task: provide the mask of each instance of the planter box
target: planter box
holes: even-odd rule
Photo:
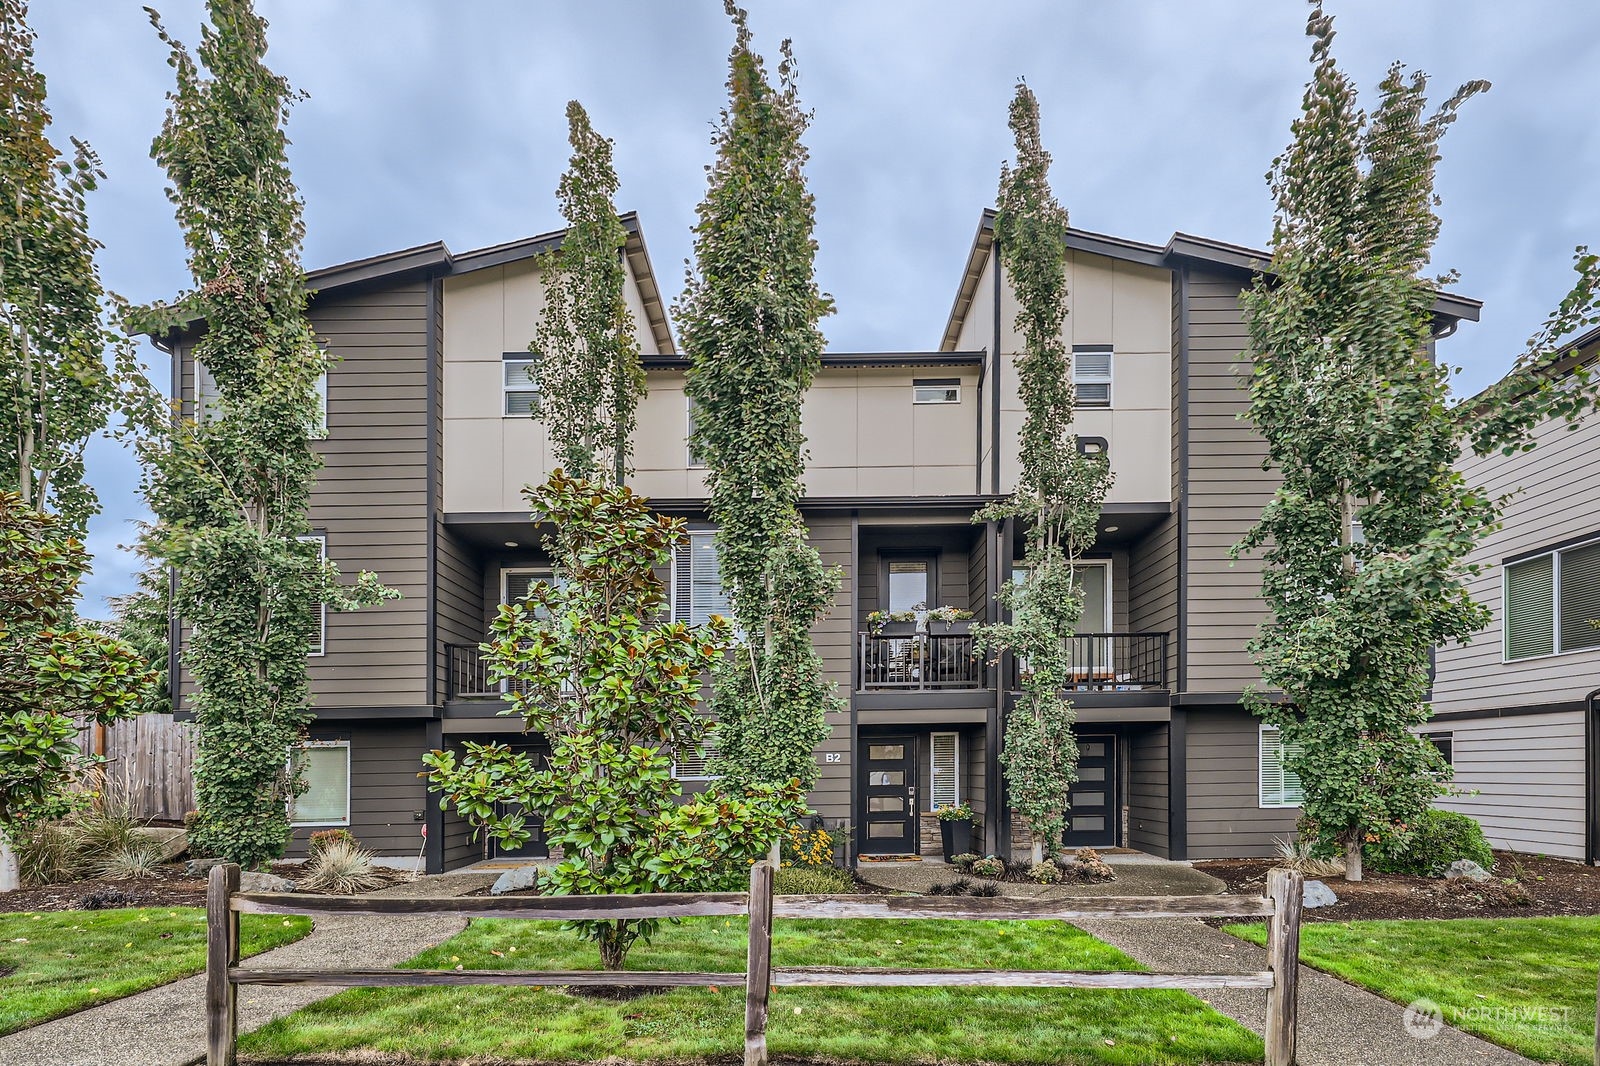
[[[968,821],[945,820],[940,822],[944,860],[949,863],[955,855],[970,853],[972,849],[972,823]]]

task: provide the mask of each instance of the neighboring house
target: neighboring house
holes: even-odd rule
[[[331,614],[311,669],[317,716],[305,758],[311,790],[296,803],[298,843],[317,825],[345,824],[382,855],[416,855],[426,825],[428,869],[460,866],[485,854],[460,821],[442,816],[416,775],[425,750],[494,738],[537,750],[542,742],[503,716],[476,649],[498,607],[549,571],[520,493],[551,466],[545,431],[530,418],[527,346],[542,299],[535,255],[559,245],[560,233],[466,254],[430,245],[312,273],[311,321],[339,361],[328,378],[325,460],[310,512],[329,556],[348,572],[370,567],[405,598],[350,614]],[[1177,859],[1266,854],[1295,827],[1296,781],[1281,768],[1277,739],[1239,706],[1242,690],[1258,678],[1245,647],[1262,616],[1257,562],[1227,557],[1276,487],[1262,467],[1265,445],[1237,416],[1248,407],[1246,339],[1237,298],[1267,254],[1179,234],[1160,247],[1074,230],[1067,237],[1072,308],[1064,331],[1074,353],[1080,445],[1107,451],[1115,477],[1083,575],[1091,597],[1075,644],[1081,780],[1074,792],[1069,844],[1134,848]],[[814,630],[826,670],[849,701],[816,753],[822,775],[810,801],[830,826],[851,825],[858,854],[936,851],[935,804],[965,800],[979,813],[978,847],[1003,854],[1027,846],[1027,832],[1000,800],[999,729],[1017,681],[1013,660],[975,661],[968,622],[874,625],[869,614],[949,605],[990,621],[998,587],[1020,573],[1021,532],[1013,522],[973,524],[971,514],[1015,484],[1021,411],[1013,366],[1015,302],[995,263],[992,213],[984,214],[938,348],[915,353],[828,353],[803,409],[810,450],[803,512],[821,558],[845,573],[833,610]],[[635,216],[627,215],[629,290],[651,389],[639,412],[631,486],[689,522],[691,537],[667,573],[675,616],[697,622],[723,605],[701,471],[685,442],[693,414],[683,390],[687,359],[677,354]],[[188,338],[173,335],[175,393],[192,404],[196,385]],[[1440,335],[1478,314],[1477,302],[1441,294],[1435,310]],[[702,761],[686,758],[675,770],[693,788],[706,779]]]
[[[1454,765],[1456,787],[1466,793],[1439,803],[1477,818],[1493,846],[1592,862],[1600,857],[1600,813],[1596,799],[1597,745],[1600,741],[1600,629],[1590,622],[1600,620],[1600,421],[1592,416],[1571,430],[1562,419],[1549,419],[1537,429],[1533,451],[1479,458],[1468,454],[1459,465],[1468,482],[1496,496],[1509,495],[1501,528],[1486,538],[1468,560],[1483,568],[1469,586],[1472,596],[1492,609],[1493,621],[1468,644],[1439,651],[1433,692],[1434,714],[1427,731]],[[1600,354],[1599,328],[1571,342],[1575,363],[1592,363]]]

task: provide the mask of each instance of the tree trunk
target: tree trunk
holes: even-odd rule
[[[1345,845],[1345,859],[1346,867],[1345,880],[1353,882],[1359,882],[1363,880],[1362,856],[1362,846],[1361,833],[1346,838]]]
[[[607,971],[620,971],[624,969],[625,960],[634,938],[633,932],[626,921],[604,922],[598,941],[601,956],[602,968]]]
[[[20,878],[20,870],[17,857],[3,833],[0,833],[0,892],[11,891],[21,887]]]

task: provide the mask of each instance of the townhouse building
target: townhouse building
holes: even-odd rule
[[[543,299],[537,256],[560,245],[558,233],[460,254],[434,243],[311,273],[311,320],[338,362],[328,374],[324,460],[310,514],[329,556],[347,571],[373,569],[404,598],[350,614],[329,614],[311,666],[316,716],[304,760],[311,789],[295,803],[298,842],[319,826],[346,825],[381,855],[424,856],[429,871],[464,865],[487,854],[459,820],[443,815],[417,775],[424,751],[489,738],[537,750],[541,741],[504,716],[477,649],[496,610],[550,571],[520,493],[552,466],[546,434],[530,417],[529,343]],[[1064,337],[1074,353],[1079,447],[1106,452],[1114,477],[1082,575],[1090,598],[1073,650],[1081,778],[1073,793],[1068,845],[1131,848],[1174,859],[1264,855],[1295,827],[1298,797],[1276,738],[1239,704],[1258,677],[1245,646],[1262,619],[1258,563],[1228,556],[1275,490],[1262,441],[1243,419],[1249,363],[1238,295],[1269,259],[1265,253],[1179,233],[1160,246],[1072,229],[1066,236],[1071,304]],[[845,575],[832,611],[815,628],[815,643],[848,708],[831,716],[811,804],[829,826],[849,826],[859,856],[936,852],[935,804],[969,802],[978,816],[977,848],[1006,855],[1029,844],[1027,826],[1006,807],[999,755],[1004,716],[1018,689],[1015,661],[974,657],[970,624],[995,618],[997,590],[1026,571],[1015,522],[973,522],[974,513],[1017,481],[1016,304],[996,255],[992,213],[984,213],[959,278],[954,304],[936,345],[924,351],[827,354],[803,409],[810,450],[802,512],[821,557]],[[690,538],[666,573],[675,617],[698,622],[723,604],[701,468],[686,442],[693,413],[683,390],[687,360],[677,351],[637,218],[627,216],[628,295],[650,384],[635,434],[633,487],[690,524]],[[174,395],[203,406],[207,379],[188,354],[194,337],[172,334]],[[1440,293],[1434,311],[1440,337],[1479,314],[1477,301]],[[686,756],[674,770],[693,789],[707,780],[704,761]],[[971,614],[970,620],[926,619],[940,606]]]
[[[1600,807],[1595,796],[1600,714],[1600,424],[1592,417],[1571,428],[1561,419],[1548,419],[1536,429],[1532,451],[1478,457],[1466,453],[1458,467],[1470,483],[1507,498],[1502,523],[1468,558],[1480,568],[1468,589],[1492,611],[1492,622],[1468,644],[1440,649],[1433,692],[1434,715],[1426,732],[1453,764],[1457,794],[1438,804],[1476,817],[1493,846],[1593,863],[1600,858]],[[1600,329],[1594,329],[1569,344],[1572,354],[1556,371],[1600,359]]]

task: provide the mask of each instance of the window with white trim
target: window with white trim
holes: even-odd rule
[[[1074,345],[1072,351],[1072,372],[1077,406],[1111,406],[1113,350],[1111,345]]]
[[[697,750],[679,751],[675,755],[671,771],[673,778],[682,781],[710,781],[718,779],[718,775],[712,774],[708,768],[718,749],[718,737],[714,722],[707,726],[702,736],[701,747]]]
[[[508,355],[503,359],[502,373],[503,415],[507,417],[530,416],[540,395],[536,373],[537,359],[531,356],[523,357]]]
[[[1288,768],[1287,762],[1300,756],[1301,746],[1284,744],[1279,729],[1262,724],[1259,731],[1259,805],[1263,808],[1296,808],[1303,803],[1304,793],[1298,774]]]
[[[951,732],[930,734],[931,773],[930,780],[931,802],[934,808],[942,806],[960,804],[960,767],[959,734]]]
[[[705,623],[713,614],[732,619],[728,595],[723,588],[713,531],[694,531],[674,550],[672,582],[672,620],[696,625]]]
[[[1507,564],[1503,567],[1504,658],[1508,661],[1600,647],[1600,597],[1600,540]]]
[[[328,435],[328,371],[324,370],[318,377],[315,384],[315,389],[318,403],[315,422],[308,435],[313,439],[326,439]]]
[[[291,770],[301,777],[306,789],[290,802],[290,821],[293,826],[348,826],[350,822],[350,790],[351,768],[350,744],[348,740],[306,741],[291,751]]]
[[[959,404],[961,401],[959,380],[913,380],[913,405],[940,404]]]
[[[327,608],[325,602],[318,604],[318,622],[315,634],[309,645],[308,656],[323,656],[326,652],[326,636]],[[319,560],[327,562],[327,534],[317,533],[315,534],[301,535],[296,539],[306,543],[315,543],[318,547]]]
[[[196,360],[194,364],[194,416],[196,421],[206,421],[213,417],[219,408],[220,400],[220,389],[213,375],[203,364]],[[328,435],[328,373],[325,369],[314,384],[317,405],[314,424],[308,428],[308,437],[312,439],[325,439]]]

